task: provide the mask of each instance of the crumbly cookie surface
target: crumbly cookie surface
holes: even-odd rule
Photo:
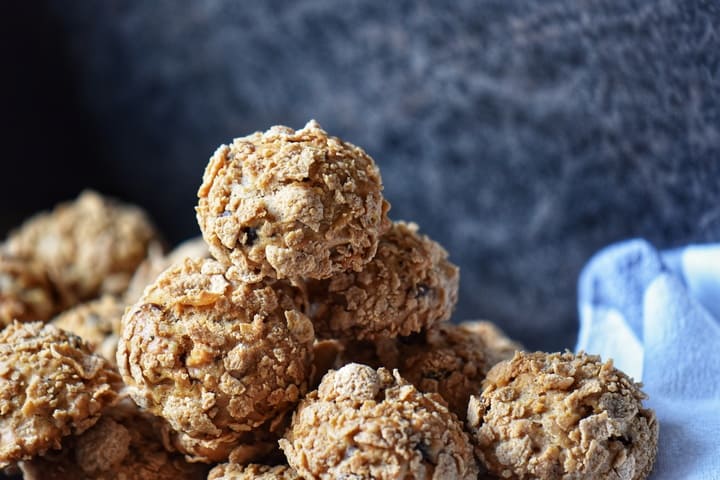
[[[27,221],[7,238],[5,249],[11,254],[21,258],[35,259],[47,272],[53,285],[59,290],[67,308],[81,301],[96,297],[103,293],[120,294],[126,289],[131,275],[146,255],[149,242],[157,236],[156,231],[141,209],[110,200],[90,191],[85,191],[74,201],[58,205],[52,212],[38,214]]]
[[[196,260],[187,259],[182,263],[166,270],[123,317],[122,332],[117,355],[118,367],[135,401],[154,414],[165,418],[178,434],[177,446],[190,456],[205,461],[224,461],[234,445],[246,435],[291,408],[306,391],[311,369],[314,336],[312,323],[299,309],[296,302],[297,291],[283,282],[249,284],[240,281],[230,268],[210,259]]]
[[[62,452],[33,459],[19,464],[26,480],[76,480],[80,479],[95,480],[198,480],[205,479],[208,469],[205,465],[188,463],[180,455],[171,453],[164,449],[159,434],[158,419],[138,410],[127,398],[122,404],[107,411],[97,424],[82,434],[65,442]]]
[[[439,244],[424,236],[417,233],[417,225],[411,223],[395,222],[389,231],[381,237],[375,257],[359,272],[346,272],[337,274],[328,280],[308,282],[312,317],[318,337],[329,338],[370,340],[409,335],[449,318],[457,301],[459,280],[459,268],[447,260],[447,253]]]
[[[120,378],[103,358],[92,354],[90,347],[78,337],[54,327],[37,322],[23,323],[15,322],[0,332],[0,468],[16,461],[42,454],[51,449],[59,449],[62,437],[72,434],[81,433],[94,425],[100,417],[102,409],[116,401]]]
[[[457,415],[459,419],[464,420],[470,396],[480,394],[482,383],[489,368],[486,352],[487,347],[482,338],[456,325],[443,323],[414,336],[399,338],[393,345],[394,349],[387,347],[379,350],[379,357],[387,368],[397,368],[401,376],[413,384],[421,391],[427,393],[438,393],[448,404],[450,411]]]
[[[336,273],[349,270],[359,271],[375,254],[379,236],[390,226],[386,214],[389,206],[382,196],[382,185],[379,171],[372,158],[360,148],[327,134],[315,121],[310,121],[304,128],[296,131],[286,127],[278,126],[237,139],[230,145],[220,146],[208,163],[198,195],[197,220],[213,256],[224,263],[233,263],[241,267],[248,281],[257,281],[265,277],[292,278],[327,278]]]
[[[225,463],[217,466],[212,469],[208,476],[208,480],[299,480],[300,478],[292,468],[286,465],[272,466],[256,464],[241,465],[234,463]]]
[[[465,419],[470,395],[479,395],[482,390],[482,383],[489,369],[500,360],[510,358],[520,346],[506,337],[498,328],[483,322],[466,322],[458,325],[443,322],[417,334],[372,342],[368,341],[337,342],[336,353],[331,350],[327,354],[333,354],[335,368],[351,362],[363,363],[378,368],[382,366],[391,369],[398,369],[401,376],[424,393],[439,393],[448,404],[451,411],[461,419]]]
[[[116,353],[120,332],[121,319],[125,309],[125,305],[123,301],[112,295],[105,295],[100,298],[76,306],[56,316],[52,321],[55,326],[79,336],[91,345],[94,351],[104,357],[112,365],[116,365]]]
[[[489,371],[482,394],[471,399],[468,409],[468,426],[473,434],[478,457],[489,471],[503,478],[516,479],[544,478],[549,479],[608,479],[637,480],[646,478],[652,469],[657,449],[658,425],[653,412],[643,408],[641,402],[646,396],[630,378],[613,367],[611,362],[602,363],[598,356],[567,353],[530,353],[518,352],[512,359],[498,364]]]
[[[203,436],[191,435],[182,431],[174,430],[169,423],[165,423],[162,427],[163,442],[168,450],[183,452],[189,461],[196,462],[214,463],[227,461],[231,463],[244,464],[263,461],[274,458],[278,452],[278,440],[289,423],[290,412],[285,412],[269,421],[246,431],[235,431],[230,429],[218,436]]]
[[[292,424],[279,444],[286,455],[289,465],[303,478],[335,479],[340,478],[409,479],[477,479],[477,467],[468,438],[457,419],[450,413],[440,399],[433,394],[422,394],[398,375],[383,368],[376,370],[366,365],[350,364],[326,374],[317,390],[307,395],[293,416]]]
[[[57,293],[50,283],[44,270],[39,264],[29,259],[21,259],[0,252],[0,328],[10,324],[13,320],[24,321],[46,321],[59,309],[59,303]]]

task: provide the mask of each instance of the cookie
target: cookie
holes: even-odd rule
[[[159,435],[159,419],[137,409],[132,401],[127,398],[118,405],[107,410],[97,424],[82,434],[65,440],[62,451],[19,463],[25,480],[107,480],[122,479],[145,480],[205,480],[208,467],[202,464],[189,464],[180,455],[165,450]]]
[[[313,320],[318,337],[357,340],[372,340],[410,335],[449,318],[458,299],[459,269],[447,260],[447,252],[438,244],[427,237],[417,233],[418,227],[413,223],[396,222],[388,232],[381,237],[375,257],[359,272],[346,272],[337,274],[328,280],[306,282],[310,298],[310,315]]]
[[[177,435],[176,446],[189,456],[204,461],[225,461],[234,446],[248,434],[293,407],[307,389],[312,365],[313,326],[296,302],[297,290],[282,282],[246,283],[234,276],[233,270],[211,259],[186,260],[182,263],[170,268],[160,275],[136,304],[128,309],[122,321],[122,333],[117,352],[118,367],[135,401],[143,408],[166,419]]]
[[[398,375],[383,368],[376,370],[366,365],[350,364],[326,374],[317,390],[307,395],[293,416],[292,423],[280,445],[291,467],[303,478],[335,479],[339,478],[410,479],[477,479],[477,467],[468,438],[457,419],[434,394],[422,394]]]
[[[381,177],[373,159],[360,148],[327,134],[315,121],[310,121],[304,128],[296,131],[287,127],[278,126],[237,139],[232,144],[219,147],[208,164],[198,193],[197,220],[211,253],[218,261],[239,266],[247,281],[257,281],[263,278],[327,278],[336,273],[352,270],[359,271],[374,256],[379,238],[390,226],[386,215],[390,205],[383,199]]]
[[[159,236],[144,212],[139,208],[117,202],[90,191],[85,191],[74,201],[58,205],[52,212],[41,213],[31,218],[8,237],[4,249],[15,257],[34,260],[46,271],[52,284],[59,292],[66,308],[105,293],[118,295],[124,292],[133,273],[146,256],[149,244]]]
[[[124,302],[113,295],[105,295],[98,299],[83,303],[61,313],[52,320],[52,325],[79,336],[90,344],[94,351],[104,357],[112,365],[116,365],[116,354],[120,331],[121,321],[125,308]]]
[[[22,259],[0,253],[0,328],[10,324],[15,320],[23,322],[28,321],[47,321],[61,307],[57,292],[50,282],[46,273],[40,264],[30,259]]]
[[[640,480],[646,478],[652,469],[657,449],[658,425],[653,411],[643,408],[641,401],[647,397],[628,376],[613,367],[612,362],[601,363],[599,356],[567,353],[517,352],[513,358],[495,365],[488,374],[482,394],[471,399],[468,409],[468,426],[475,442],[477,456],[488,470],[501,478],[516,479],[607,479]]]
[[[102,357],[93,354],[89,345],[77,336],[59,329],[52,325],[37,322],[23,323],[15,322],[0,332],[0,468],[14,462],[42,454],[52,449],[60,449],[62,437],[84,432],[99,420],[102,410],[117,401],[117,391],[121,385],[119,376]]]

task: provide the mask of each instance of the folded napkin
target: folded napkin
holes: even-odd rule
[[[651,479],[658,480],[720,479],[720,244],[691,246],[660,253],[644,240],[631,240],[608,247],[594,256],[582,272],[579,282],[580,331],[576,349],[613,359],[616,366],[644,384],[643,390],[651,397],[645,404],[655,410],[660,424],[659,453]]]

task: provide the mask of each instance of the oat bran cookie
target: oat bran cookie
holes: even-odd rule
[[[350,270],[359,271],[375,254],[379,236],[390,226],[386,214],[390,205],[383,199],[380,173],[372,158],[360,148],[327,134],[315,121],[310,121],[300,131],[278,126],[237,139],[230,145],[221,145],[210,160],[198,192],[197,220],[213,256],[224,263],[239,265],[248,281],[257,281],[265,277],[292,278],[327,278],[336,273]]]
[[[459,268],[447,260],[447,252],[437,243],[425,236],[417,233],[418,227],[414,223],[395,222],[387,233],[381,237],[375,257],[359,272],[340,273],[327,280],[308,282],[312,317],[318,337],[357,340],[372,340],[409,335],[449,318],[457,301],[459,280]]]
[[[251,284],[238,280],[232,269],[210,259],[188,260],[170,268],[160,275],[136,304],[128,309],[122,321],[122,332],[117,355],[118,367],[133,399],[143,408],[166,419],[177,435],[175,445],[192,459],[218,462],[225,461],[233,448],[249,434],[293,407],[307,389],[312,364],[313,326],[296,304],[297,290],[281,281]]]
[[[120,294],[125,290],[132,274],[145,257],[149,243],[158,236],[156,231],[143,211],[136,207],[119,203],[91,191],[85,191],[74,201],[58,205],[53,211],[38,214],[27,221],[8,237],[5,248],[13,256],[35,260],[46,270],[52,283],[62,296],[66,308],[82,301],[94,298],[103,293]]]
[[[98,422],[102,409],[117,401],[117,391],[120,387],[120,377],[102,357],[92,354],[90,347],[77,336],[61,330],[52,325],[37,322],[23,323],[15,322],[0,332],[0,467],[59,448],[63,437],[84,432]]]
[[[449,409],[460,419],[464,421],[470,396],[479,394],[482,390],[482,383],[489,368],[487,356],[487,347],[482,337],[474,335],[463,327],[447,323],[442,323],[411,337],[398,337],[393,344],[394,348],[387,346],[378,352],[382,363],[389,368],[397,368],[401,376],[424,393],[437,393],[447,402]]]
[[[193,436],[181,431],[175,431],[167,421],[161,428],[164,446],[169,450],[183,452],[188,461],[209,463],[226,462],[240,464],[273,460],[278,456],[278,440],[289,424],[291,412],[283,412],[276,417],[250,430],[237,432],[230,430],[219,436]]]
[[[515,479],[573,479],[638,480],[646,478],[652,469],[657,449],[658,425],[653,411],[643,408],[641,401],[647,397],[628,376],[613,367],[612,362],[601,363],[599,356],[569,353],[519,352],[511,359],[498,364],[489,371],[482,394],[471,399],[468,409],[468,426],[474,437],[478,457],[488,470],[502,478]]]
[[[280,443],[290,466],[303,478],[335,479],[340,478],[410,479],[476,479],[478,474],[476,463],[469,440],[458,421],[435,394],[422,394],[398,375],[383,368],[376,370],[366,365],[350,364],[336,371],[330,371],[323,379],[318,389],[307,395],[294,414],[291,426]]]
[[[439,393],[448,404],[450,410],[461,419],[465,419],[470,395],[479,395],[482,390],[482,383],[489,369],[500,360],[512,357],[518,344],[510,340],[496,327],[488,322],[466,322],[459,325],[441,323],[419,333],[408,336],[374,341],[356,341],[338,342],[333,356],[335,368],[353,362],[366,364],[378,368],[383,366],[389,369],[398,369],[401,376],[424,393]]]
[[[185,461],[182,456],[165,450],[159,435],[159,419],[137,409],[132,400],[125,398],[119,405],[109,408],[97,424],[79,436],[66,439],[61,452],[19,463],[25,480],[116,480],[205,480],[208,467],[202,464],[191,464]]]
[[[94,351],[104,357],[111,365],[116,366],[116,354],[120,331],[121,319],[125,309],[125,303],[117,297],[110,295],[104,295],[100,298],[81,304],[63,312],[54,318],[52,322],[55,326],[79,336],[91,345]]]
[[[31,260],[17,258],[0,252],[0,328],[10,324],[13,320],[24,321],[47,321],[60,307],[56,291],[51,284],[44,269],[37,263]]]

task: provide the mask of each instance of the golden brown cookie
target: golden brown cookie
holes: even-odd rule
[[[47,321],[60,307],[56,291],[48,280],[46,272],[39,264],[31,260],[17,258],[0,252],[0,328],[10,324],[13,320],[24,321]]]
[[[208,480],[300,480],[300,478],[293,469],[286,465],[272,466],[255,464],[241,465],[234,463],[225,463],[217,466],[211,470],[208,476]]]
[[[487,347],[482,337],[475,335],[461,326],[445,323],[433,327],[419,334],[408,337],[397,337],[394,353],[389,346],[380,352],[380,358],[388,368],[397,368],[401,376],[413,384],[421,391],[427,393],[439,393],[448,404],[450,411],[464,421],[470,396],[480,394],[482,383],[489,368],[486,351]]]
[[[489,371],[481,397],[472,397],[468,409],[468,425],[474,437],[478,457],[489,471],[503,478],[514,479],[573,479],[638,480],[646,478],[652,469],[657,449],[658,425],[653,411],[643,408],[641,401],[647,397],[628,376],[613,367],[612,362],[601,363],[599,356],[567,353],[530,353],[518,352],[512,359],[498,364]]]
[[[75,201],[58,205],[52,212],[37,214],[9,236],[5,248],[10,254],[22,258],[35,259],[47,272],[51,281],[61,294],[66,308],[81,301],[94,298],[103,293],[120,294],[126,289],[131,276],[139,264],[145,258],[150,241],[157,237],[155,230],[142,210],[136,207],[121,204],[90,191],[85,191]]]
[[[52,325],[44,325],[40,322],[23,323],[15,322],[0,332],[0,468],[16,461],[42,454],[51,449],[59,449],[62,437],[83,432],[98,422],[102,409],[116,401],[121,379],[103,358],[92,354],[90,347],[77,336],[63,331]]]
[[[176,444],[185,453],[204,461],[224,461],[235,444],[248,434],[292,407],[306,391],[312,364],[313,326],[295,302],[297,290],[282,282],[248,284],[240,281],[233,271],[214,260],[187,260],[170,268],[160,275],[136,304],[128,309],[122,321],[122,333],[117,354],[118,366],[134,400],[152,413],[165,418],[178,434]]]
[[[96,353],[100,354],[112,365],[116,365],[116,354],[120,331],[121,319],[125,309],[125,303],[113,295],[105,295],[100,298],[76,306],[55,317],[52,322],[55,326],[79,336],[89,343]]]
[[[351,362],[368,364],[376,368],[383,366],[390,369],[398,369],[401,376],[425,393],[439,393],[448,404],[450,410],[461,419],[465,419],[469,397],[482,392],[482,383],[488,370],[498,361],[511,357],[515,350],[508,354],[509,348],[520,346],[506,337],[499,329],[488,322],[467,322],[459,325],[441,323],[417,334],[372,342],[366,341],[342,342],[335,353],[335,368]]]
[[[468,439],[456,417],[449,412],[442,401],[435,394],[422,394],[398,375],[383,368],[376,370],[366,365],[350,364],[336,371],[330,371],[323,379],[318,389],[307,395],[293,416],[292,425],[280,443],[290,466],[303,478],[335,479],[340,478],[408,479],[476,479],[478,474],[476,462]]]
[[[417,225],[411,223],[395,222],[390,231],[381,237],[376,256],[359,272],[340,273],[325,281],[309,281],[310,311],[318,337],[325,338],[372,340],[409,335],[449,318],[457,301],[459,278],[459,269],[447,260],[447,252],[438,244],[427,237],[417,233]]]
[[[159,433],[159,420],[138,410],[128,398],[122,404],[107,411],[97,424],[79,436],[69,438],[64,442],[62,451],[20,463],[25,480],[112,480],[116,479],[131,480],[199,480],[206,478],[208,467],[202,464],[189,464],[181,456],[164,450]]]
[[[234,140],[233,144],[220,146],[208,163],[198,195],[197,217],[200,228],[213,256],[224,263],[233,263],[241,268],[247,281],[257,281],[266,277],[291,278],[327,278],[337,273],[349,270],[359,271],[375,254],[379,236],[390,226],[386,214],[389,206],[382,196],[382,185],[379,171],[371,157],[358,147],[329,135],[314,121],[310,121],[303,129],[296,131],[281,125]]]
[[[193,436],[181,431],[174,430],[169,423],[165,423],[162,428],[163,440],[166,447],[170,450],[184,452],[188,461],[211,463],[228,461],[232,463],[243,464],[268,460],[274,460],[278,455],[278,440],[289,424],[290,412],[284,412],[271,420],[250,430],[237,432],[229,431],[217,437]]]
[[[148,285],[152,284],[161,273],[172,265],[180,262],[187,258],[199,259],[206,258],[211,258],[208,249],[202,237],[195,237],[181,243],[174,249],[166,255],[163,252],[162,246],[158,243],[153,243],[149,248],[147,257],[140,265],[134,273],[131,279],[128,287],[124,295],[125,302],[128,304],[133,304],[142,296],[143,292]]]

